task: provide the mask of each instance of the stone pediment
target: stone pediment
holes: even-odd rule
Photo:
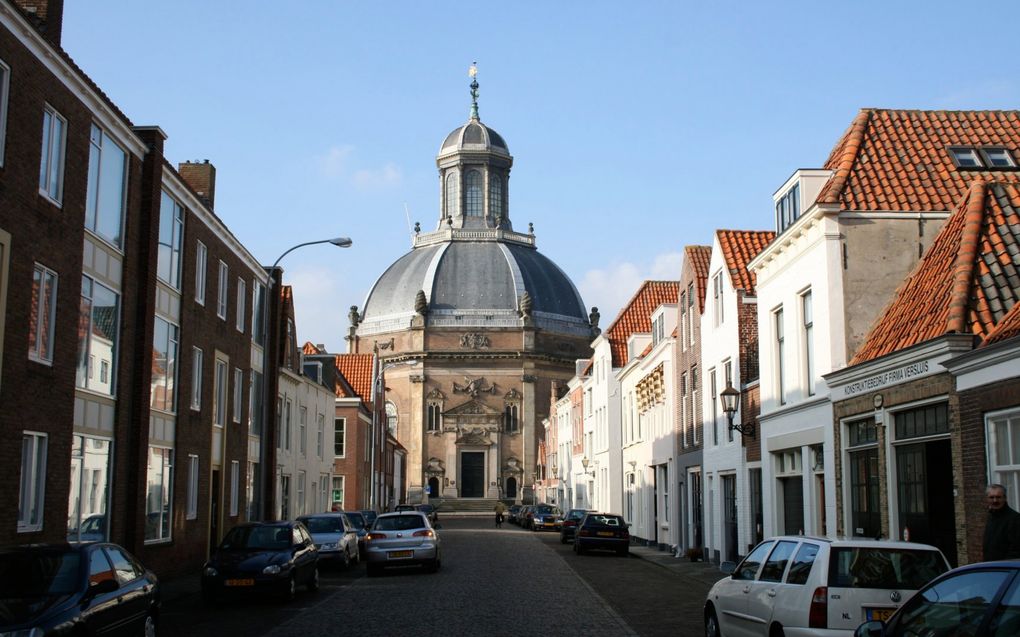
[[[473,416],[493,416],[498,417],[502,415],[502,412],[494,408],[488,406],[476,400],[469,400],[444,412],[444,417]]]

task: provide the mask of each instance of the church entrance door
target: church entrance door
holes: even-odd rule
[[[484,452],[461,452],[461,482],[460,497],[467,498],[480,498],[485,496]]]

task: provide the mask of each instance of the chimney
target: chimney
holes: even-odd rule
[[[215,183],[216,170],[214,166],[207,160],[200,161],[179,163],[178,170],[179,174],[186,183],[199,197],[211,211],[214,207]]]
[[[64,0],[14,0],[14,2],[28,18],[39,32],[50,42],[57,47],[61,46],[62,17]]]

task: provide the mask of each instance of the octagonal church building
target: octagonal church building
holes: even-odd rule
[[[351,308],[350,352],[378,354],[387,426],[407,451],[405,490],[408,503],[440,499],[444,502],[499,498],[519,502],[532,496],[542,419],[548,417],[553,380],[565,384],[575,373],[575,361],[591,356],[590,344],[599,329],[596,309],[589,315],[573,282],[555,263],[537,250],[535,232],[514,230],[509,202],[509,181],[513,160],[504,138],[478,118],[478,81],[472,80],[470,119],[447,135],[436,158],[440,189],[438,222],[432,231],[424,231],[416,224],[411,250],[396,260],[374,283],[361,311]]]

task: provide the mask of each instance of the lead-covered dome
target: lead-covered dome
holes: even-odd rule
[[[446,137],[439,150],[439,157],[443,157],[451,153],[457,153],[466,151],[485,152],[495,152],[509,156],[509,150],[505,141],[499,133],[477,120],[473,119],[465,124],[455,129]]]

